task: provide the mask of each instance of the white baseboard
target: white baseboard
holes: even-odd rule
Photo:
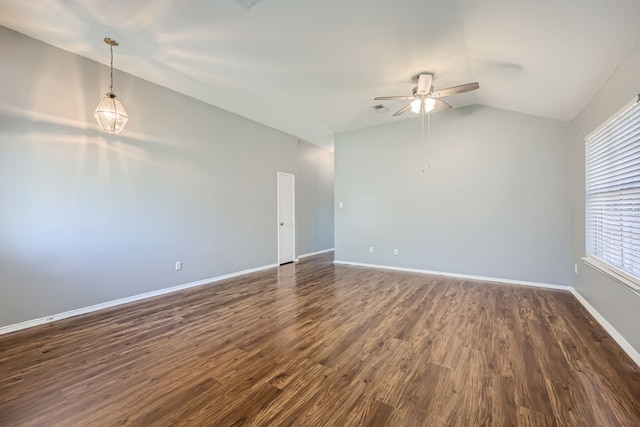
[[[530,286],[570,291],[571,287],[569,286],[537,282],[523,281],[499,278],[452,273],[428,270],[408,268],[371,264],[360,263],[347,261],[334,260],[335,264],[349,265],[363,267],[376,268],[399,271],[433,275],[456,278],[475,280],[489,282],[494,282]]]
[[[640,355],[612,325],[575,289],[570,286],[558,285],[535,282],[513,280],[471,275],[458,274],[426,270],[395,267],[336,260],[335,264],[347,265],[428,274],[449,277],[531,286],[570,291],[574,296],[629,356],[640,367]],[[197,281],[123,298],[48,316],[19,323],[0,327],[0,335],[6,334],[64,319],[124,304],[207,284],[255,272],[277,267],[277,263],[245,270],[211,278]],[[322,251],[301,255],[301,258],[333,251],[333,248]]]
[[[640,368],[640,354],[634,348],[600,313],[574,288],[571,286],[570,290],[573,295],[585,308],[606,331],[631,358]]]
[[[297,258],[297,260],[301,258],[305,258],[308,257],[325,253],[329,252],[334,251],[334,248],[329,248],[331,249],[327,249],[310,253],[299,255]]]
[[[19,323],[0,327],[0,335],[6,334],[29,328],[72,317],[105,309],[132,302],[170,293],[227,279],[272,268],[279,266],[276,264],[272,264],[215,277],[196,281],[132,296],[64,312],[26,321]]]

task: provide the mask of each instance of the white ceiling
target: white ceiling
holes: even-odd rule
[[[411,79],[421,72],[433,73],[436,90],[478,80],[481,89],[445,99],[456,107],[477,103],[544,117],[570,121],[602,85],[640,40],[640,0],[261,0],[248,11],[235,0],[38,0],[0,0],[0,25],[108,65],[108,48],[102,40],[106,35],[121,43],[114,51],[116,68],[323,146],[332,147],[334,133],[411,117],[411,112],[395,119],[391,114],[404,105],[401,101],[373,102],[375,96],[409,94],[415,83]],[[371,108],[380,102],[391,110],[381,115]]]

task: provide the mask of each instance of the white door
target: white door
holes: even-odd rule
[[[294,175],[282,172],[278,172],[277,176],[278,202],[278,263],[282,264],[295,261],[295,202],[294,198],[295,192],[295,188]]]

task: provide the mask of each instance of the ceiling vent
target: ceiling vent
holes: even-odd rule
[[[248,10],[249,9],[256,4],[259,0],[237,0],[235,1],[244,7]]]
[[[383,113],[389,111],[387,108],[382,105],[377,105],[372,107],[375,111],[379,113]]]

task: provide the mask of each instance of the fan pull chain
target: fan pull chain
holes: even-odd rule
[[[422,109],[421,114],[421,130],[423,154],[422,156],[423,164],[422,173],[424,174],[425,172],[426,160],[426,144],[425,140],[424,123],[424,112]]]
[[[430,113],[427,113],[427,139],[430,140]],[[430,159],[430,157],[428,154],[427,159],[427,167],[429,171],[431,167]]]
[[[424,117],[425,115],[424,110],[424,105],[421,114],[422,136],[423,154],[423,167],[422,172],[425,173],[425,169],[430,171],[430,156],[429,156],[427,140],[425,138],[425,134]],[[431,138],[430,137],[430,114],[427,114],[427,139]]]

